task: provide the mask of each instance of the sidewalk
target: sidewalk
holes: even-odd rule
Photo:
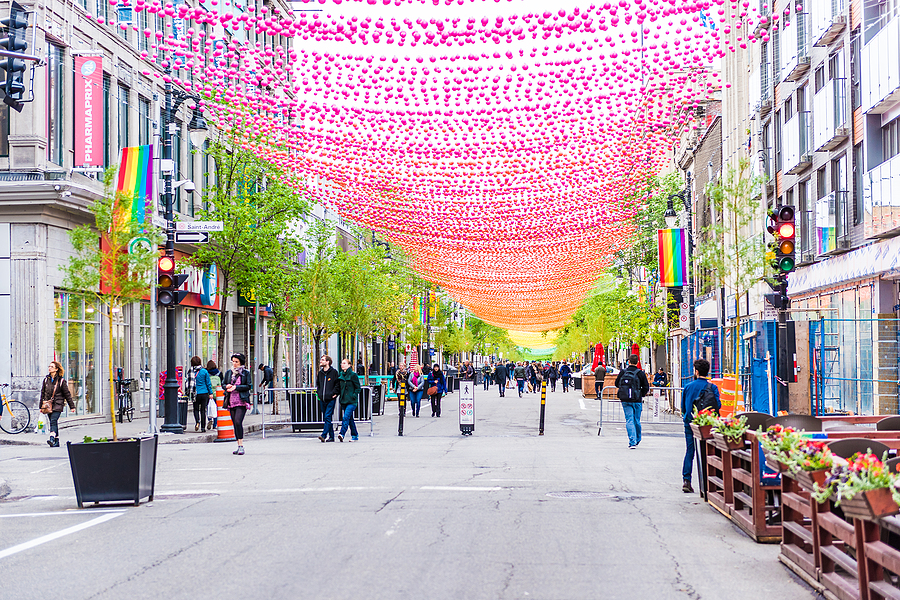
[[[82,441],[85,436],[100,438],[113,436],[111,422],[95,423],[66,427],[64,420],[60,420],[60,442],[64,445],[66,441]],[[189,415],[187,428],[184,434],[160,433],[159,442],[179,444],[184,443],[202,443],[215,442],[219,436],[217,430],[207,431],[206,433],[194,432],[193,418]],[[122,438],[135,437],[152,435],[149,430],[149,416],[142,415],[140,418],[136,417],[132,422],[116,423],[117,437]],[[9,434],[0,430],[0,445],[46,445],[47,435],[32,433]],[[261,430],[261,416],[247,414],[244,420],[244,433],[253,433]],[[273,415],[267,412],[266,417],[266,429],[280,428],[284,425],[271,425],[280,421],[290,421],[290,415]],[[162,426],[164,419],[157,418],[157,428]],[[271,405],[267,405],[266,410],[271,412]]]

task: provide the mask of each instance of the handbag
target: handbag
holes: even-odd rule
[[[436,385],[428,388],[426,392],[427,395],[430,396],[436,395],[438,392],[438,388]]]
[[[40,413],[45,414],[49,414],[53,412],[52,407],[52,401],[58,391],[61,379],[59,379],[56,384],[49,400],[45,399],[41,401],[40,409]]]

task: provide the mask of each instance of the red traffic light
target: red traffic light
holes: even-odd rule
[[[783,223],[779,225],[778,232],[779,237],[784,238],[792,238],[795,234],[795,227],[793,223]]]
[[[174,258],[167,256],[161,256],[158,261],[158,270],[161,272],[170,273],[174,272],[175,267],[175,263]]]

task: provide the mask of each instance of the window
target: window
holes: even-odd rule
[[[862,142],[853,147],[852,168],[852,182],[854,199],[852,203],[853,209],[853,221],[854,225],[859,225],[862,221],[862,216],[864,212],[863,205],[863,181],[860,170],[863,163],[863,153]]]
[[[151,142],[150,130],[151,132],[150,108],[150,104],[149,100],[139,96],[139,145],[149,145]]]
[[[782,167],[782,124],[780,111],[776,111],[774,122],[775,134],[774,147],[775,145],[775,168],[776,172],[781,171]]]
[[[149,50],[149,38],[144,33],[149,27],[149,15],[146,9],[138,13],[139,30],[136,34],[138,46],[138,50]]]
[[[201,311],[200,316],[200,346],[201,358],[205,360],[212,360],[218,364],[219,363],[218,350],[218,343],[220,327],[220,313],[211,311]]]
[[[828,191],[827,186],[826,172],[826,168],[824,166],[817,170],[816,177],[817,194],[816,198],[818,199],[822,198],[827,195]]]
[[[780,39],[781,33],[780,28],[775,30],[772,37],[773,39],[773,83],[776,84],[781,80],[781,50]]]
[[[814,238],[810,232],[809,226],[814,218],[814,213],[810,209],[808,199],[808,192],[809,180],[804,180],[798,184],[797,203],[797,220],[799,223],[799,240],[801,259],[812,249],[811,243]]]
[[[109,167],[111,162],[110,155],[110,150],[111,146],[110,139],[110,121],[111,79],[110,75],[104,73],[103,78],[103,127],[104,149],[104,167]]]
[[[48,47],[48,65],[47,69],[48,83],[48,121],[47,125],[48,141],[48,160],[60,166],[64,166],[64,153],[63,140],[64,130],[63,117],[65,76],[64,57],[64,49],[50,43]]]
[[[130,91],[128,87],[119,85],[118,90],[118,149],[129,147],[129,99]]]
[[[56,291],[54,295],[55,312],[54,335],[54,349],[58,360],[63,366],[72,398],[76,405],[75,414],[98,414],[102,412],[102,406],[99,382],[103,379],[94,367],[102,368],[101,362],[102,355],[98,351],[100,339],[99,311],[93,301],[87,300],[82,296]]]
[[[182,312],[183,326],[183,353],[184,359],[181,364],[187,369],[190,364],[190,359],[198,353],[195,344],[195,325],[196,309],[190,308],[183,308]]]
[[[824,65],[820,65],[815,71],[814,78],[815,92],[817,93],[824,87],[825,83],[825,70]]]
[[[882,144],[883,160],[886,161],[900,153],[900,117],[892,121],[882,128]]]
[[[187,162],[187,174],[186,179],[195,182],[195,159],[196,157],[192,150],[192,146],[188,143]],[[187,211],[192,217],[195,216],[195,208],[194,193],[185,192],[186,202],[188,204]]]
[[[181,122],[175,121],[175,132],[172,136],[172,154],[174,162],[174,174],[175,180],[183,180],[181,155],[182,151],[182,138],[181,134],[182,126]],[[180,187],[175,190],[174,196],[174,209],[178,212],[182,212],[181,197],[182,199],[181,189]]]
[[[784,107],[784,123],[786,124],[792,118],[793,114],[793,97],[789,97],[785,100]]]
[[[857,32],[851,39],[850,48],[850,66],[851,88],[851,97],[852,109],[854,110],[860,106],[861,100],[860,84],[861,80],[860,59],[860,38]]]
[[[773,174],[771,160],[771,156],[770,152],[771,148],[771,142],[770,137],[771,133],[770,128],[770,124],[766,123],[763,127],[762,134],[762,146],[764,171],[766,179],[771,179]]]
[[[150,318],[151,308],[149,304],[141,302],[139,306],[140,316],[139,348],[140,354],[140,370],[139,377],[141,384],[140,405],[143,409],[149,405],[149,394],[154,390],[152,373],[150,368],[151,364],[151,333]]]
[[[9,156],[9,144],[10,122],[9,106],[3,105],[0,109],[0,156]]]

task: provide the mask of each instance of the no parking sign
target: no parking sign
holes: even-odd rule
[[[465,435],[470,435],[474,430],[475,419],[474,414],[474,381],[466,380],[459,383],[459,411],[458,409],[460,431]]]

